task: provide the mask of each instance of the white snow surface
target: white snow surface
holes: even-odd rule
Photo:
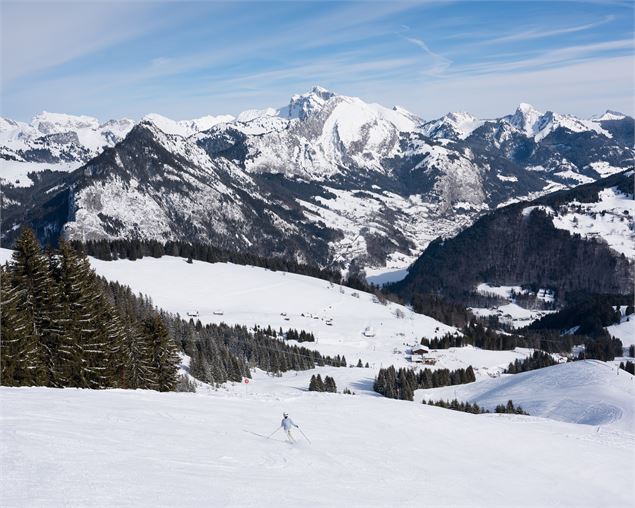
[[[136,292],[147,294],[158,307],[185,317],[188,312],[198,312],[202,324],[224,322],[228,324],[271,326],[275,329],[302,329],[315,333],[317,344],[305,342],[303,346],[314,348],[325,354],[344,354],[351,363],[360,358],[377,366],[398,360],[402,364],[410,363],[403,357],[404,343],[419,343],[423,336],[430,338],[456,332],[454,328],[390,302],[383,306],[371,294],[332,284],[323,280],[285,272],[274,272],[263,268],[222,263],[210,263],[194,261],[191,265],[181,258],[164,256],[158,259],[103,261],[91,258],[91,263],[98,274],[130,286]],[[376,332],[375,337],[364,337],[363,332],[370,325]],[[402,354],[398,357],[392,352],[396,347]]]
[[[133,506],[313,507],[462,506],[476,507],[513,506],[631,507],[633,434],[516,415],[474,415],[375,396],[312,393],[297,387],[293,374],[274,381],[258,376],[246,387],[232,387],[225,391],[201,393],[162,393],[146,391],[54,389],[42,388],[0,388],[1,417],[0,450],[4,466],[0,484],[3,506],[76,507]],[[266,439],[279,426],[282,412],[286,410],[312,443],[308,443],[295,429],[296,445],[285,443],[281,431]],[[262,393],[258,386],[276,383],[279,389],[265,388]]]
[[[514,286],[494,285],[487,283],[482,283],[477,286],[477,292],[487,295],[495,295],[504,298],[512,298],[512,293],[521,293],[523,290],[521,286]]]
[[[497,316],[500,322],[509,324],[514,328],[521,328],[527,326],[534,321],[554,311],[550,310],[528,309],[517,304],[512,293],[521,294],[530,294],[529,290],[525,290],[519,285],[513,285],[509,286],[501,285],[495,285],[488,283],[481,283],[476,288],[477,292],[484,295],[502,298],[508,300],[508,303],[487,308],[479,308],[475,307],[469,309],[476,315],[482,317]],[[548,302],[553,302],[553,292],[543,288],[538,291],[537,298]]]
[[[485,406],[512,399],[533,415],[472,415],[409,402],[385,399],[372,391],[373,380],[382,365],[413,366],[408,360],[409,345],[416,344],[422,335],[433,337],[453,329],[401,306],[374,302],[372,295],[300,275],[230,264],[188,263],[180,258],[107,261],[90,260],[97,273],[150,296],[157,307],[183,315],[197,310],[202,323],[221,322],[312,330],[318,342],[301,344],[328,354],[344,354],[350,363],[369,362],[370,368],[320,368],[272,377],[256,369],[249,384],[224,384],[219,391],[201,383],[197,393],[160,393],[149,391],[0,388],[0,455],[5,466],[0,482],[3,506],[220,506],[263,507],[286,505],[301,507],[470,506],[522,506],[564,506],[579,507],[630,506],[632,495],[628,488],[634,472],[633,377],[599,361],[578,362],[513,376],[496,377],[510,362],[530,355],[532,350],[487,351],[472,347],[430,351],[439,368],[475,367],[477,383],[415,393],[420,398],[473,398]],[[355,395],[307,392],[311,375],[333,376],[340,391],[348,387]],[[278,427],[282,411],[287,411],[312,443],[295,430],[296,445],[285,444],[281,431],[266,439]],[[11,251],[0,248],[0,263],[10,258]],[[368,325],[376,330],[373,338],[361,334]]]
[[[465,139],[476,129],[485,123],[485,120],[480,120],[468,113],[464,112],[451,112],[438,119],[427,122],[423,125],[421,131],[427,136],[438,138],[443,138],[451,135],[459,139]]]
[[[621,308],[622,316],[619,324],[610,325],[606,328],[610,335],[621,340],[624,347],[627,347],[631,345],[635,345],[635,313],[625,317],[624,313],[625,307]]]
[[[621,193],[616,187],[599,191],[599,201],[595,203],[582,203],[575,201],[568,204],[560,209],[558,215],[553,217],[553,223],[556,228],[563,229],[586,238],[601,238],[614,250],[632,260],[635,259],[635,201],[632,194],[628,195]]]
[[[36,173],[46,170],[70,172],[81,166],[81,162],[55,163],[51,164],[49,163],[29,162],[0,159],[0,182],[6,182],[11,184],[15,187],[28,187],[34,184],[28,173]]]
[[[158,114],[154,113],[145,116],[142,120],[148,120],[152,122],[166,134],[178,135],[184,137],[188,137],[199,132],[207,130],[220,123],[225,123],[233,121],[234,117],[230,115],[222,115],[216,116],[208,115],[197,119],[176,121]]]
[[[470,309],[475,315],[483,317],[497,315],[500,322],[506,322],[515,328],[521,328],[527,326],[533,322],[550,313],[555,312],[550,310],[533,310],[522,307],[515,303],[511,302],[500,306],[489,308],[479,308],[475,307]]]
[[[536,142],[542,141],[545,137],[558,128],[562,127],[574,132],[580,132],[593,131],[606,137],[611,138],[611,134],[601,127],[600,120],[590,120],[580,119],[570,115],[565,115],[549,111],[546,113],[542,113],[529,104],[521,103],[514,114],[504,118],[509,125],[523,133],[528,137],[533,137]]]
[[[183,258],[163,257],[158,259],[146,258],[135,261],[122,260],[109,262],[91,259],[91,263],[98,274],[131,287],[134,292],[148,295],[158,307],[187,319],[187,313],[197,313],[202,323],[222,323],[287,329],[291,328],[313,332],[317,342],[302,342],[302,346],[330,355],[344,355],[350,364],[356,364],[358,359],[372,368],[359,375],[360,369],[352,369],[353,378],[346,378],[345,382],[354,382],[350,389],[355,390],[362,384],[372,391],[372,380],[382,366],[393,365],[418,369],[425,366],[410,362],[411,346],[419,344],[422,337],[432,338],[459,331],[429,317],[414,313],[405,307],[391,303],[384,305],[377,302],[373,295],[313,278],[284,272],[274,272],[261,268],[220,263],[213,264],[195,261],[189,265]],[[478,378],[498,375],[510,362],[528,357],[533,351],[521,348],[511,351],[488,351],[469,346],[429,352],[436,364],[427,368],[447,368],[452,370],[472,365]],[[12,250],[0,249],[0,264],[11,258]],[[362,333],[368,326],[374,330],[374,336],[368,337]]]
[[[606,427],[635,433],[635,377],[611,364],[595,360],[585,360],[566,363],[513,375],[504,375],[498,378],[478,380],[470,384],[429,389],[416,391],[416,400],[457,399],[461,401],[475,402],[487,409],[493,410],[496,405],[512,400],[531,415],[567,422]]]

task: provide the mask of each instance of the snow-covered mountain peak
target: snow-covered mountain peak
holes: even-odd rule
[[[592,120],[596,121],[619,120],[626,118],[626,115],[620,112],[612,110],[606,110],[605,113],[600,116],[592,118]]]
[[[267,108],[263,109],[249,109],[244,111],[240,113],[236,119],[236,121],[243,123],[247,123],[259,118],[266,117],[272,117],[277,115],[277,111],[273,108]]]
[[[532,136],[536,134],[535,128],[537,123],[538,123],[543,115],[544,114],[537,110],[532,105],[525,103],[520,103],[517,108],[514,114],[509,117],[509,123],[516,128],[524,133],[528,136]]]
[[[320,86],[314,86],[308,93],[302,94],[297,94],[292,96],[289,105],[279,111],[279,115],[292,119],[296,118],[303,120],[315,112],[320,111],[329,100],[336,96],[336,94]]]
[[[192,135],[209,129],[215,125],[233,121],[234,117],[230,115],[223,115],[215,116],[209,115],[190,120],[175,121],[159,114],[152,113],[145,116],[142,120],[149,120],[167,134],[172,134],[184,137],[188,137]]]
[[[44,111],[32,118],[31,125],[44,135],[81,129],[99,129],[99,122],[96,118],[84,115],[78,116]]]
[[[426,136],[435,138],[464,139],[468,137],[476,128],[483,124],[483,121],[466,112],[451,112],[438,119],[427,122],[423,125],[422,131]]]

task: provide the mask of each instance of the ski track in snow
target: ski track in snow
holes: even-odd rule
[[[296,396],[283,392],[276,398],[261,398],[236,386],[233,390],[200,394],[110,390],[104,391],[34,388],[1,388],[2,424],[0,443],[4,468],[1,482],[3,506],[221,506],[264,507],[285,505],[301,507],[473,506],[518,506],[625,507],[631,504],[633,434],[515,415],[471,415],[419,404],[360,395],[320,394],[302,392]],[[269,435],[279,425],[282,411],[288,411],[313,443],[309,445],[298,431],[293,446],[281,441],[281,431],[268,440],[258,435]]]
[[[471,347],[435,351],[436,368],[475,367],[477,383],[416,392],[416,402],[386,400],[371,389],[380,366],[411,366],[404,343],[452,329],[395,304],[381,305],[368,294],[305,276],[229,264],[187,263],[181,257],[107,262],[90,259],[98,273],[150,296],[156,305],[171,312],[199,311],[201,321],[304,329],[314,332],[319,342],[301,344],[328,354],[345,354],[349,363],[369,361],[371,368],[320,368],[273,377],[257,369],[248,385],[227,383],[217,390],[201,383],[196,394],[113,390],[100,391],[36,388],[0,388],[0,437],[2,506],[222,506],[263,507],[285,505],[302,507],[469,506],[525,506],[618,507],[631,505],[634,449],[634,377],[603,362],[576,362],[512,376],[494,377],[514,359],[526,357],[532,350],[486,351]],[[531,417],[516,415],[472,415],[419,404],[422,398],[474,400],[487,408],[511,399],[531,413]],[[311,375],[333,376],[339,391],[349,387],[356,395],[308,393],[307,389]],[[266,439],[277,428],[283,411],[288,411],[313,444],[295,432],[295,445],[286,444],[281,431]],[[370,324],[376,329],[375,337],[365,337],[361,332]],[[7,261],[12,251],[0,248],[0,261]],[[397,319],[394,311],[401,310],[406,317]]]

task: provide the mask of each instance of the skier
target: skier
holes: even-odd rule
[[[288,416],[287,412],[283,413],[283,418],[281,422],[281,426],[286,432],[288,438],[291,443],[295,443],[295,441],[291,433],[291,428],[294,427],[299,428],[299,426],[292,421]]]

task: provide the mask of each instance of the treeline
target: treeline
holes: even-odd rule
[[[285,340],[294,340],[298,342],[315,342],[315,337],[312,332],[307,332],[303,330],[298,331],[294,329],[289,329],[286,333]]]
[[[492,327],[486,327],[474,318],[469,324],[461,329],[462,335],[447,334],[439,338],[421,338],[421,344],[434,349],[446,349],[452,347],[463,347],[469,345],[488,350],[512,350],[518,347],[540,350],[550,353],[570,353],[574,345],[584,344],[586,349],[583,357],[587,359],[611,360],[616,356],[621,356],[622,343],[617,339],[612,339],[604,329],[604,334],[593,337],[576,333],[561,334],[561,330],[525,328],[514,333],[498,331]]]
[[[624,370],[632,375],[635,375],[635,363],[629,360],[625,361],[627,362],[620,362],[619,368],[623,370]]]
[[[272,337],[262,330],[251,331],[247,327],[238,325],[230,326],[222,323],[202,325],[199,321],[185,321],[177,316],[166,316],[167,326],[184,352],[191,358],[190,371],[193,376],[209,384],[218,384],[228,381],[241,381],[243,377],[251,377],[250,369],[257,367],[274,375],[291,370],[307,370],[326,365],[337,367],[346,366],[346,359],[337,355],[333,357],[299,346],[286,344],[282,339]]]
[[[549,354],[542,351],[534,351],[532,355],[522,360],[517,359],[508,366],[504,373],[515,374],[529,371],[551,366],[558,364],[558,362]]]
[[[126,286],[97,277],[84,254],[76,251],[62,240],[58,250],[42,251],[32,231],[24,228],[17,242],[12,262],[1,268],[2,329],[0,383],[4,385],[94,388],[140,388],[166,391],[177,389],[192,390],[191,383],[177,373],[181,361],[178,354],[179,348],[191,358],[190,373],[202,381],[214,384],[250,377],[250,368],[257,367],[275,374],[290,370],[307,370],[319,365],[346,366],[346,358],[338,356],[329,357],[303,347],[291,346],[259,329],[253,332],[242,326],[205,325],[157,310],[149,298],[135,294]],[[309,337],[305,331],[292,331],[300,336]]]
[[[578,359],[595,359],[603,361],[612,361],[616,357],[622,356],[623,352],[623,343],[618,339],[607,337],[603,337],[596,339],[587,339],[584,343],[585,349],[578,354]]]
[[[447,349],[451,347],[463,347],[469,345],[488,350],[511,350],[517,347],[535,347],[530,344],[539,344],[539,337],[530,338],[523,336],[505,332],[501,333],[492,327],[487,327],[475,318],[472,318],[469,323],[461,328],[461,334],[457,335],[449,333],[437,338],[429,339],[425,337],[421,339],[421,344],[434,349]]]
[[[578,293],[580,292],[566,295],[566,305],[560,310],[552,314],[549,314],[534,322],[529,326],[527,330],[552,330],[565,331],[574,328],[577,335],[586,335],[590,337],[603,337],[607,335],[605,327],[621,322],[621,313],[616,307],[623,305],[627,306],[625,315],[632,315],[635,309],[632,304],[634,295],[597,294]]]
[[[1,358],[0,381],[1,385],[93,388],[141,388],[168,391],[175,389],[180,361],[177,350],[161,317],[156,314],[140,316],[127,311],[112,301],[84,255],[75,251],[62,240],[58,249],[43,253],[32,230],[23,228],[16,243],[12,261],[0,269],[2,310],[1,323]]]
[[[476,414],[481,414],[490,413],[490,411],[481,407],[477,403],[459,402],[456,398],[451,401],[443,400],[434,401],[430,400],[426,402],[424,399],[421,403],[458,411]],[[500,404],[496,406],[495,413],[502,413],[515,414],[530,415],[519,406],[514,406],[513,401],[509,400],[506,405]]]
[[[334,378],[327,376],[322,381],[321,375],[317,374],[312,376],[309,384],[308,391],[326,392],[335,393],[337,392],[337,387]]]
[[[431,370],[427,368],[416,372],[412,369],[405,368],[401,368],[397,371],[393,366],[380,369],[373,386],[374,391],[386,397],[391,398],[405,400],[413,400],[415,389],[432,388],[469,383],[476,380],[473,368],[469,366],[465,369],[459,369],[452,371],[445,369]]]
[[[416,293],[412,295],[411,303],[414,312],[427,315],[446,324],[460,328],[468,324],[474,317],[472,313],[462,304],[450,302],[437,294],[423,293]],[[386,286],[386,290],[392,290],[393,286]]]
[[[82,248],[88,255],[104,260],[126,259],[133,260],[149,257],[159,258],[165,255],[184,258],[188,260],[196,260],[212,263],[223,262],[261,267],[275,271],[284,271],[318,278],[339,284],[343,277],[338,270],[324,269],[314,265],[303,264],[280,258],[266,258],[252,254],[229,251],[207,244],[193,243],[178,241],[169,241],[165,243],[151,240],[121,240],[105,240],[89,241],[84,243],[74,242],[75,248]],[[352,280],[357,287],[361,281]],[[362,288],[368,288],[364,283]]]

